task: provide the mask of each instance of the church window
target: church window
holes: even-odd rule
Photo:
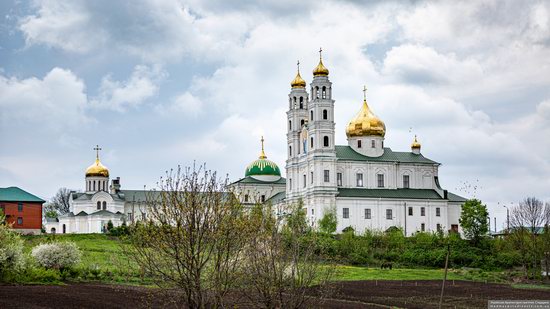
[[[324,170],[324,182],[329,182],[330,180],[330,174],[329,170]]]
[[[357,148],[361,148],[362,146],[362,142],[363,141],[359,140],[357,142]]]
[[[393,218],[393,216],[392,209],[386,209],[386,219],[388,220],[392,220]]]
[[[440,209],[438,206],[436,209],[436,216],[439,217],[440,217],[441,213]]]
[[[371,140],[371,148],[375,148],[375,140]]]
[[[326,88],[324,85],[322,88],[322,98],[325,99],[326,99]]]
[[[344,219],[348,219],[349,217],[349,208],[343,208],[343,217]]]
[[[317,85],[315,88],[315,96],[318,100],[319,96],[319,88]]]
[[[425,223],[421,223],[421,231],[424,232],[425,230]]]
[[[304,173],[303,178],[303,187],[305,188],[307,183],[306,179],[306,175]]]
[[[249,195],[247,194],[245,194],[244,198],[244,202],[248,202],[249,200]]]
[[[18,217],[17,220],[17,224],[19,225],[23,225],[23,218],[22,217]]]
[[[97,203],[97,210],[101,210],[101,203],[99,200]]]
[[[292,121],[289,121],[289,130],[292,130]]]
[[[293,179],[289,178],[289,189],[292,190],[292,180]]]
[[[23,212],[23,204],[24,203],[20,202],[18,204],[18,212]]]
[[[363,174],[361,173],[357,173],[356,176],[356,186],[359,187],[363,187]]]
[[[62,233],[65,234],[66,232],[66,226],[64,223],[62,226]]]
[[[384,141],[381,141],[381,147],[384,148]]]
[[[311,211],[311,215],[314,215],[314,209],[312,207]]]
[[[310,113],[310,121],[313,121],[314,113],[313,115],[313,110],[311,110]]]
[[[425,207],[421,207],[421,216],[425,216]]]
[[[96,188],[95,184],[96,186],[96,182],[94,179],[93,184],[93,191],[95,191],[95,186]]]
[[[107,206],[107,205],[106,201],[103,201],[103,210],[106,210]]]
[[[266,196],[265,195],[261,195],[261,201],[262,203],[266,201]]]
[[[296,103],[297,102],[296,97],[293,97],[293,102]]]
[[[366,219],[371,219],[371,210],[370,208],[366,208],[364,211],[365,220]]]
[[[413,207],[408,207],[408,214],[409,216],[413,216]]]
[[[303,120],[302,118],[300,122],[302,128],[303,127],[305,122],[304,118]]]
[[[313,149],[314,147],[314,141],[313,137],[311,137],[310,142],[310,148]]]
[[[410,186],[409,175],[403,175],[403,188],[410,188]]]
[[[324,147],[329,147],[329,138],[328,136],[324,136],[323,140]]]
[[[310,172],[310,181],[312,185],[314,180],[314,179],[313,175],[314,176],[313,172],[314,171]]]
[[[292,156],[292,146],[289,146],[289,156]]]
[[[342,173],[337,173],[337,186],[342,186]]]
[[[384,186],[384,175],[382,174],[377,174],[377,187],[379,188],[383,188]]]
[[[300,102],[299,104],[299,108],[302,109],[304,108],[303,102]]]
[[[328,119],[328,112],[325,108],[323,111],[323,119],[326,120]]]

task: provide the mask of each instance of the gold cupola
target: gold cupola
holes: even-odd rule
[[[319,63],[315,68],[313,71],[313,75],[316,76],[327,76],[329,75],[329,71],[324,65],[322,61],[322,57],[321,52],[322,54],[322,49],[320,49],[319,52],[320,57],[319,59]]]
[[[296,77],[292,80],[291,85],[292,88],[296,87],[305,88],[306,84],[306,81],[301,77],[299,67],[300,62],[298,60],[297,64],[298,68],[297,69],[297,73]]]
[[[352,137],[375,136],[384,137],[386,129],[383,121],[375,115],[373,114],[368,105],[366,99],[366,86],[363,91],[364,91],[364,100],[361,109],[357,115],[351,120],[346,128],[346,134],[348,138]]]
[[[96,159],[94,163],[86,169],[85,177],[109,177],[109,172],[108,168],[101,164],[100,160],[99,159],[99,150],[102,150],[97,145],[96,148],[93,149],[96,150]]]
[[[421,148],[421,144],[417,141],[417,137],[415,134],[413,142],[411,145],[411,149],[419,149]]]

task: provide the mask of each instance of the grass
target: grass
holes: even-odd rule
[[[550,285],[536,284],[512,284],[511,286],[515,288],[522,289],[539,289],[550,290]]]
[[[438,269],[400,269],[384,270],[377,268],[372,268],[338,265],[336,273],[335,280],[351,281],[356,280],[441,280],[444,276],[444,270]],[[449,271],[447,278],[450,280],[467,280],[462,276]]]

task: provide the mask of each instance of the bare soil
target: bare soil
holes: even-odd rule
[[[175,293],[164,294],[156,289],[141,287],[100,284],[71,284],[62,286],[34,286],[30,285],[18,286],[0,286],[0,308],[27,308],[31,309],[46,308],[179,308],[178,303],[175,299]],[[437,308],[441,289],[441,281],[350,281],[333,284],[333,294],[321,306],[315,305],[319,308],[387,308],[393,306],[404,308]],[[507,285],[460,281],[448,281],[445,291],[444,308],[486,308],[488,299],[550,299],[550,290],[536,289],[517,289]]]

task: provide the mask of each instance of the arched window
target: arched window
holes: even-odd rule
[[[295,102],[296,104],[297,99],[296,101],[296,97],[293,97],[294,104]]]
[[[311,137],[310,142],[310,148],[313,149],[314,147],[314,141],[313,137]]]
[[[249,198],[249,195],[247,194],[245,194],[244,198],[244,202],[248,202]]]
[[[62,231],[64,235],[66,232],[66,226],[64,223],[62,226]]]
[[[375,148],[375,140],[371,140],[371,148]]]
[[[103,210],[106,210],[107,206],[107,205],[106,201],[103,201]]]
[[[301,119],[300,123],[301,125],[301,127],[303,127],[305,122],[304,119]]]
[[[304,108],[303,103],[304,102],[300,102],[299,107],[301,109],[303,109]]]
[[[315,98],[319,99],[317,98],[319,98],[319,88],[317,85],[315,88]]]
[[[362,147],[362,143],[361,140],[358,140],[357,143],[357,148],[361,148]]]
[[[292,156],[292,146],[289,146],[289,156]]]
[[[292,100],[293,99],[289,98],[289,109],[292,109]]]
[[[329,138],[328,136],[324,136],[323,141],[324,147],[329,147]]]
[[[322,88],[322,98],[325,99],[326,99],[326,88],[324,85]]]
[[[313,118],[313,110],[311,110],[310,113],[311,117],[310,115],[310,121],[311,121],[315,120]]]
[[[328,112],[325,108],[325,110],[323,110],[323,119],[326,120],[328,119]]]
[[[52,227],[50,232],[51,234],[55,234],[56,233],[56,229]]]
[[[100,210],[101,208],[101,203],[99,200],[97,203],[97,210]]]
[[[93,191],[95,191],[96,186],[96,182],[94,179],[93,184]]]
[[[289,130],[292,130],[292,121],[289,121]]]

